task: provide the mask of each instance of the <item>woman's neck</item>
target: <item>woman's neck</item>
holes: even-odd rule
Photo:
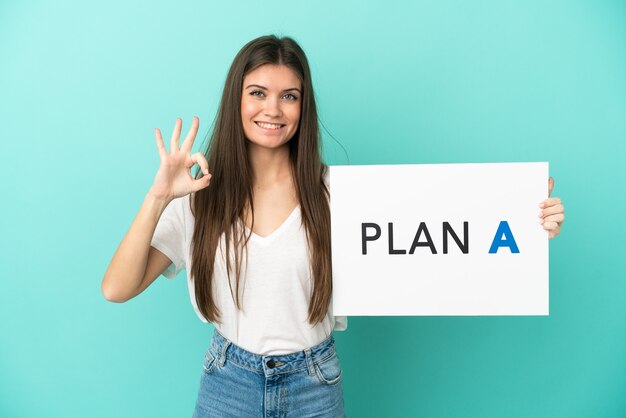
[[[289,155],[289,146],[286,144],[280,148],[272,149],[261,147],[250,143],[248,147],[248,153],[253,175],[254,188],[263,187],[282,182],[291,178],[291,171]]]

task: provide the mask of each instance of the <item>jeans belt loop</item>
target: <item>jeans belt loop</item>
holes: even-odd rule
[[[221,350],[219,358],[219,362],[220,366],[223,366],[225,362],[226,356],[226,352],[230,344],[230,341],[226,340],[223,344]]]
[[[315,374],[314,363],[311,355],[311,351],[308,347],[304,349],[307,364],[308,368],[308,372],[310,376]]]

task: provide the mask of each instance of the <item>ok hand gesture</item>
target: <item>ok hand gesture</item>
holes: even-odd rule
[[[204,155],[200,151],[190,155],[190,153],[198,130],[199,122],[198,116],[194,116],[192,126],[179,149],[178,145],[182,126],[182,118],[177,118],[172,134],[170,144],[170,153],[166,150],[160,130],[155,127],[155,136],[160,159],[160,166],[150,191],[155,197],[169,201],[202,189],[209,185],[211,176],[208,170],[208,164]],[[204,175],[201,179],[195,179],[190,175],[190,170],[196,162],[201,168]]]

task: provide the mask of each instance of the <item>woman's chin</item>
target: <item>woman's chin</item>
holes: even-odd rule
[[[280,149],[285,147],[288,145],[289,139],[279,138],[257,138],[251,139],[247,138],[247,143],[249,147],[259,148],[272,150],[273,149]]]

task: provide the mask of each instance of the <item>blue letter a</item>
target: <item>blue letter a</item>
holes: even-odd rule
[[[496,253],[500,247],[509,247],[511,253],[520,253],[516,243],[507,221],[501,221],[496,232],[494,239],[489,250],[489,253]]]

